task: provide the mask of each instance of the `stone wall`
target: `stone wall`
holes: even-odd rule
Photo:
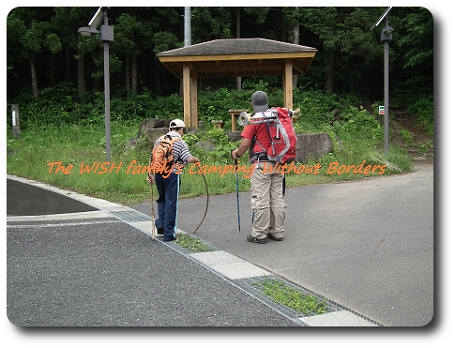
[[[316,160],[333,151],[333,145],[328,133],[315,133],[313,134],[297,134],[296,157],[296,161],[303,163],[311,159],[316,159]],[[151,146],[159,136],[165,134],[168,130],[168,125],[171,120],[160,120],[151,119],[147,120],[144,120],[141,125],[138,132],[138,137],[139,139],[144,133],[149,140]],[[239,131],[228,133],[230,140],[235,142],[241,139]]]
[[[303,163],[310,159],[318,159],[333,151],[333,145],[331,139],[327,133],[315,133],[313,134],[297,134],[296,155],[296,161]],[[236,132],[230,132],[229,137],[231,141],[241,141],[240,131]]]
[[[333,151],[333,145],[331,139],[327,133],[316,133],[312,134],[297,134],[296,157],[296,161],[303,163],[310,159],[318,159],[329,153]]]

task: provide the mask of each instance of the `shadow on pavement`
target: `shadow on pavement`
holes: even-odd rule
[[[46,190],[30,185],[25,184],[11,179],[7,179],[7,216],[14,216],[43,215],[73,213],[87,211],[93,211],[97,209],[88,205],[54,192]]]

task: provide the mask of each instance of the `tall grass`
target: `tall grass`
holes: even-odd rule
[[[147,165],[151,146],[127,146],[128,139],[136,137],[142,118],[156,116],[148,113],[159,111],[160,117],[178,116],[172,113],[180,109],[182,101],[178,96],[152,99],[145,95],[140,95],[131,101],[122,102],[117,99],[113,104],[111,127],[111,164],[117,167],[102,166],[106,160],[104,124],[100,99],[96,99],[91,109],[88,105],[77,104],[72,112],[66,111],[64,122],[55,113],[55,108],[43,109],[48,104],[41,102],[23,107],[21,113],[26,119],[19,139],[13,138],[9,128],[7,143],[7,172],[101,198],[128,204],[142,201],[150,197],[150,186],[145,182],[146,174],[132,174],[138,169]],[[357,179],[371,174],[347,172],[326,173],[332,164],[337,161],[339,165],[359,165],[365,161],[365,166],[386,164],[384,175],[408,171],[411,167],[411,161],[405,150],[391,144],[389,154],[382,153],[383,128],[374,117],[360,107],[351,107],[357,103],[352,97],[347,98],[317,91],[295,89],[295,107],[302,108],[302,115],[294,125],[298,133],[313,132],[327,132],[331,138],[334,147],[332,152],[321,158],[307,161],[306,166],[320,166],[319,173],[288,173],[286,182],[288,186],[316,184],[333,181]],[[184,136],[192,153],[200,159],[203,166],[223,166],[234,164],[229,152],[238,145],[230,141],[224,130],[212,129],[209,122],[210,118],[223,119],[228,129],[231,122],[226,110],[235,107],[246,107],[252,91],[232,91],[221,89],[215,92],[206,91],[201,93],[199,106],[201,118],[209,129],[203,129],[196,133]],[[181,194],[182,198],[206,195],[205,178],[211,195],[234,192],[236,188],[236,176],[232,172],[223,176],[218,173],[191,174],[188,167],[181,176]],[[239,190],[244,191],[250,189],[250,181],[239,172]],[[279,105],[282,96],[278,90],[269,93],[271,105]],[[96,173],[80,173],[81,163],[87,166],[100,164]],[[198,145],[201,141],[213,144],[211,150],[205,150]],[[239,164],[246,167],[250,166],[246,154]],[[57,164],[51,168],[49,163],[61,164],[57,173]],[[127,167],[136,160],[129,172]],[[251,90],[262,89],[255,85]],[[44,117],[51,112],[53,117]],[[138,110],[147,114],[137,114]]]
[[[104,127],[97,127],[71,124],[60,127],[49,125],[45,127],[28,128],[21,133],[20,139],[8,138],[8,148],[7,169],[8,173],[44,182],[81,193],[125,204],[130,204],[144,201],[150,197],[150,188],[146,181],[146,174],[141,173],[148,164],[149,149],[145,148],[126,146],[127,140],[137,133],[137,124],[112,122],[112,152],[110,164],[105,164],[106,158],[104,143]],[[223,175],[219,172],[208,172],[208,168],[233,165],[229,150],[236,144],[220,139],[223,135],[217,131],[208,133],[208,137],[215,137],[218,145],[215,151],[204,151],[195,145],[196,139],[189,141],[191,151],[201,157],[202,167],[187,166],[182,175],[180,191],[182,198],[206,195],[205,177],[210,195],[223,194],[236,191],[236,177],[233,171]],[[365,176],[351,173],[328,175],[327,171],[331,163],[336,161],[342,164],[358,164],[365,160],[371,163],[387,163],[387,174],[408,170],[409,162],[405,154],[394,150],[387,156],[370,149],[354,152],[339,149],[319,159],[306,162],[305,167],[320,165],[319,174],[288,172],[285,183],[289,186],[305,185],[357,178]],[[239,172],[238,179],[240,191],[250,190],[250,183],[247,173]],[[245,155],[239,164],[245,168],[251,167]],[[90,174],[82,168],[92,168]],[[198,135],[203,140],[205,135]]]

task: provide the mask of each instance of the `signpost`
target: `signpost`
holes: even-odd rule
[[[12,119],[12,123],[13,133],[16,139],[18,139],[20,134],[19,115],[19,107],[17,104],[13,104],[11,105]]]

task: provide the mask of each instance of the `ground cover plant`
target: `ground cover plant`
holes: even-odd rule
[[[212,251],[212,248],[198,238],[184,233],[178,232],[177,234],[176,243],[183,248],[193,252],[199,252]]]
[[[304,315],[314,315],[326,313],[328,308],[327,304],[324,300],[320,300],[315,296],[311,294],[306,294],[299,290],[291,287],[280,281],[276,280],[266,279],[262,281],[253,283],[253,286],[261,290],[262,293],[270,297],[276,302],[286,306]]]
[[[46,92],[49,98],[30,101],[21,107],[21,133],[18,139],[12,136],[11,125],[7,126],[7,172],[90,195],[126,204],[138,203],[150,198],[150,187],[145,181],[144,167],[148,164],[151,143],[136,139],[139,127],[143,119],[153,117],[165,118],[182,117],[182,98],[173,95],[167,98],[147,96],[145,92],[126,101],[113,99],[111,109],[111,161],[106,165],[103,97],[99,95],[88,104],[75,103],[63,93],[56,89],[55,93]],[[300,107],[303,113],[294,125],[298,133],[327,132],[335,146],[332,152],[321,158],[309,159],[305,165],[320,165],[319,175],[287,173],[287,186],[304,185],[361,178],[365,175],[349,173],[327,174],[329,167],[333,163],[358,165],[364,161],[371,165],[386,165],[383,175],[402,173],[411,170],[412,161],[402,143],[395,146],[393,137],[389,153],[385,155],[382,150],[383,128],[375,114],[364,108],[359,100],[351,96],[339,96],[316,90],[300,90],[296,88],[294,94],[295,108]],[[206,90],[201,93],[199,103],[200,120],[205,124],[196,132],[184,136],[192,151],[206,167],[232,165],[231,150],[237,146],[236,142],[230,141],[226,131],[212,128],[211,119],[217,119],[225,121],[225,129],[230,129],[230,118],[226,110],[233,108],[248,108],[251,93],[260,86],[255,85],[253,89],[240,91],[223,88],[215,91]],[[186,198],[206,194],[204,179],[196,171],[200,169],[194,166],[192,171],[186,169],[182,175],[181,197]],[[210,195],[235,192],[235,175],[231,173],[222,176],[217,172],[208,173],[204,171]],[[282,90],[269,88],[270,105],[279,105],[282,98]],[[239,190],[244,191],[249,189],[249,179],[244,175],[239,175]],[[251,166],[245,155],[240,162],[241,167]],[[409,144],[414,139],[402,130],[401,134]],[[205,149],[199,145],[202,141],[212,143],[211,149]],[[427,127],[432,127],[427,117],[421,118]],[[427,149],[432,148],[431,144],[421,145]],[[424,103],[428,114],[428,103]]]

